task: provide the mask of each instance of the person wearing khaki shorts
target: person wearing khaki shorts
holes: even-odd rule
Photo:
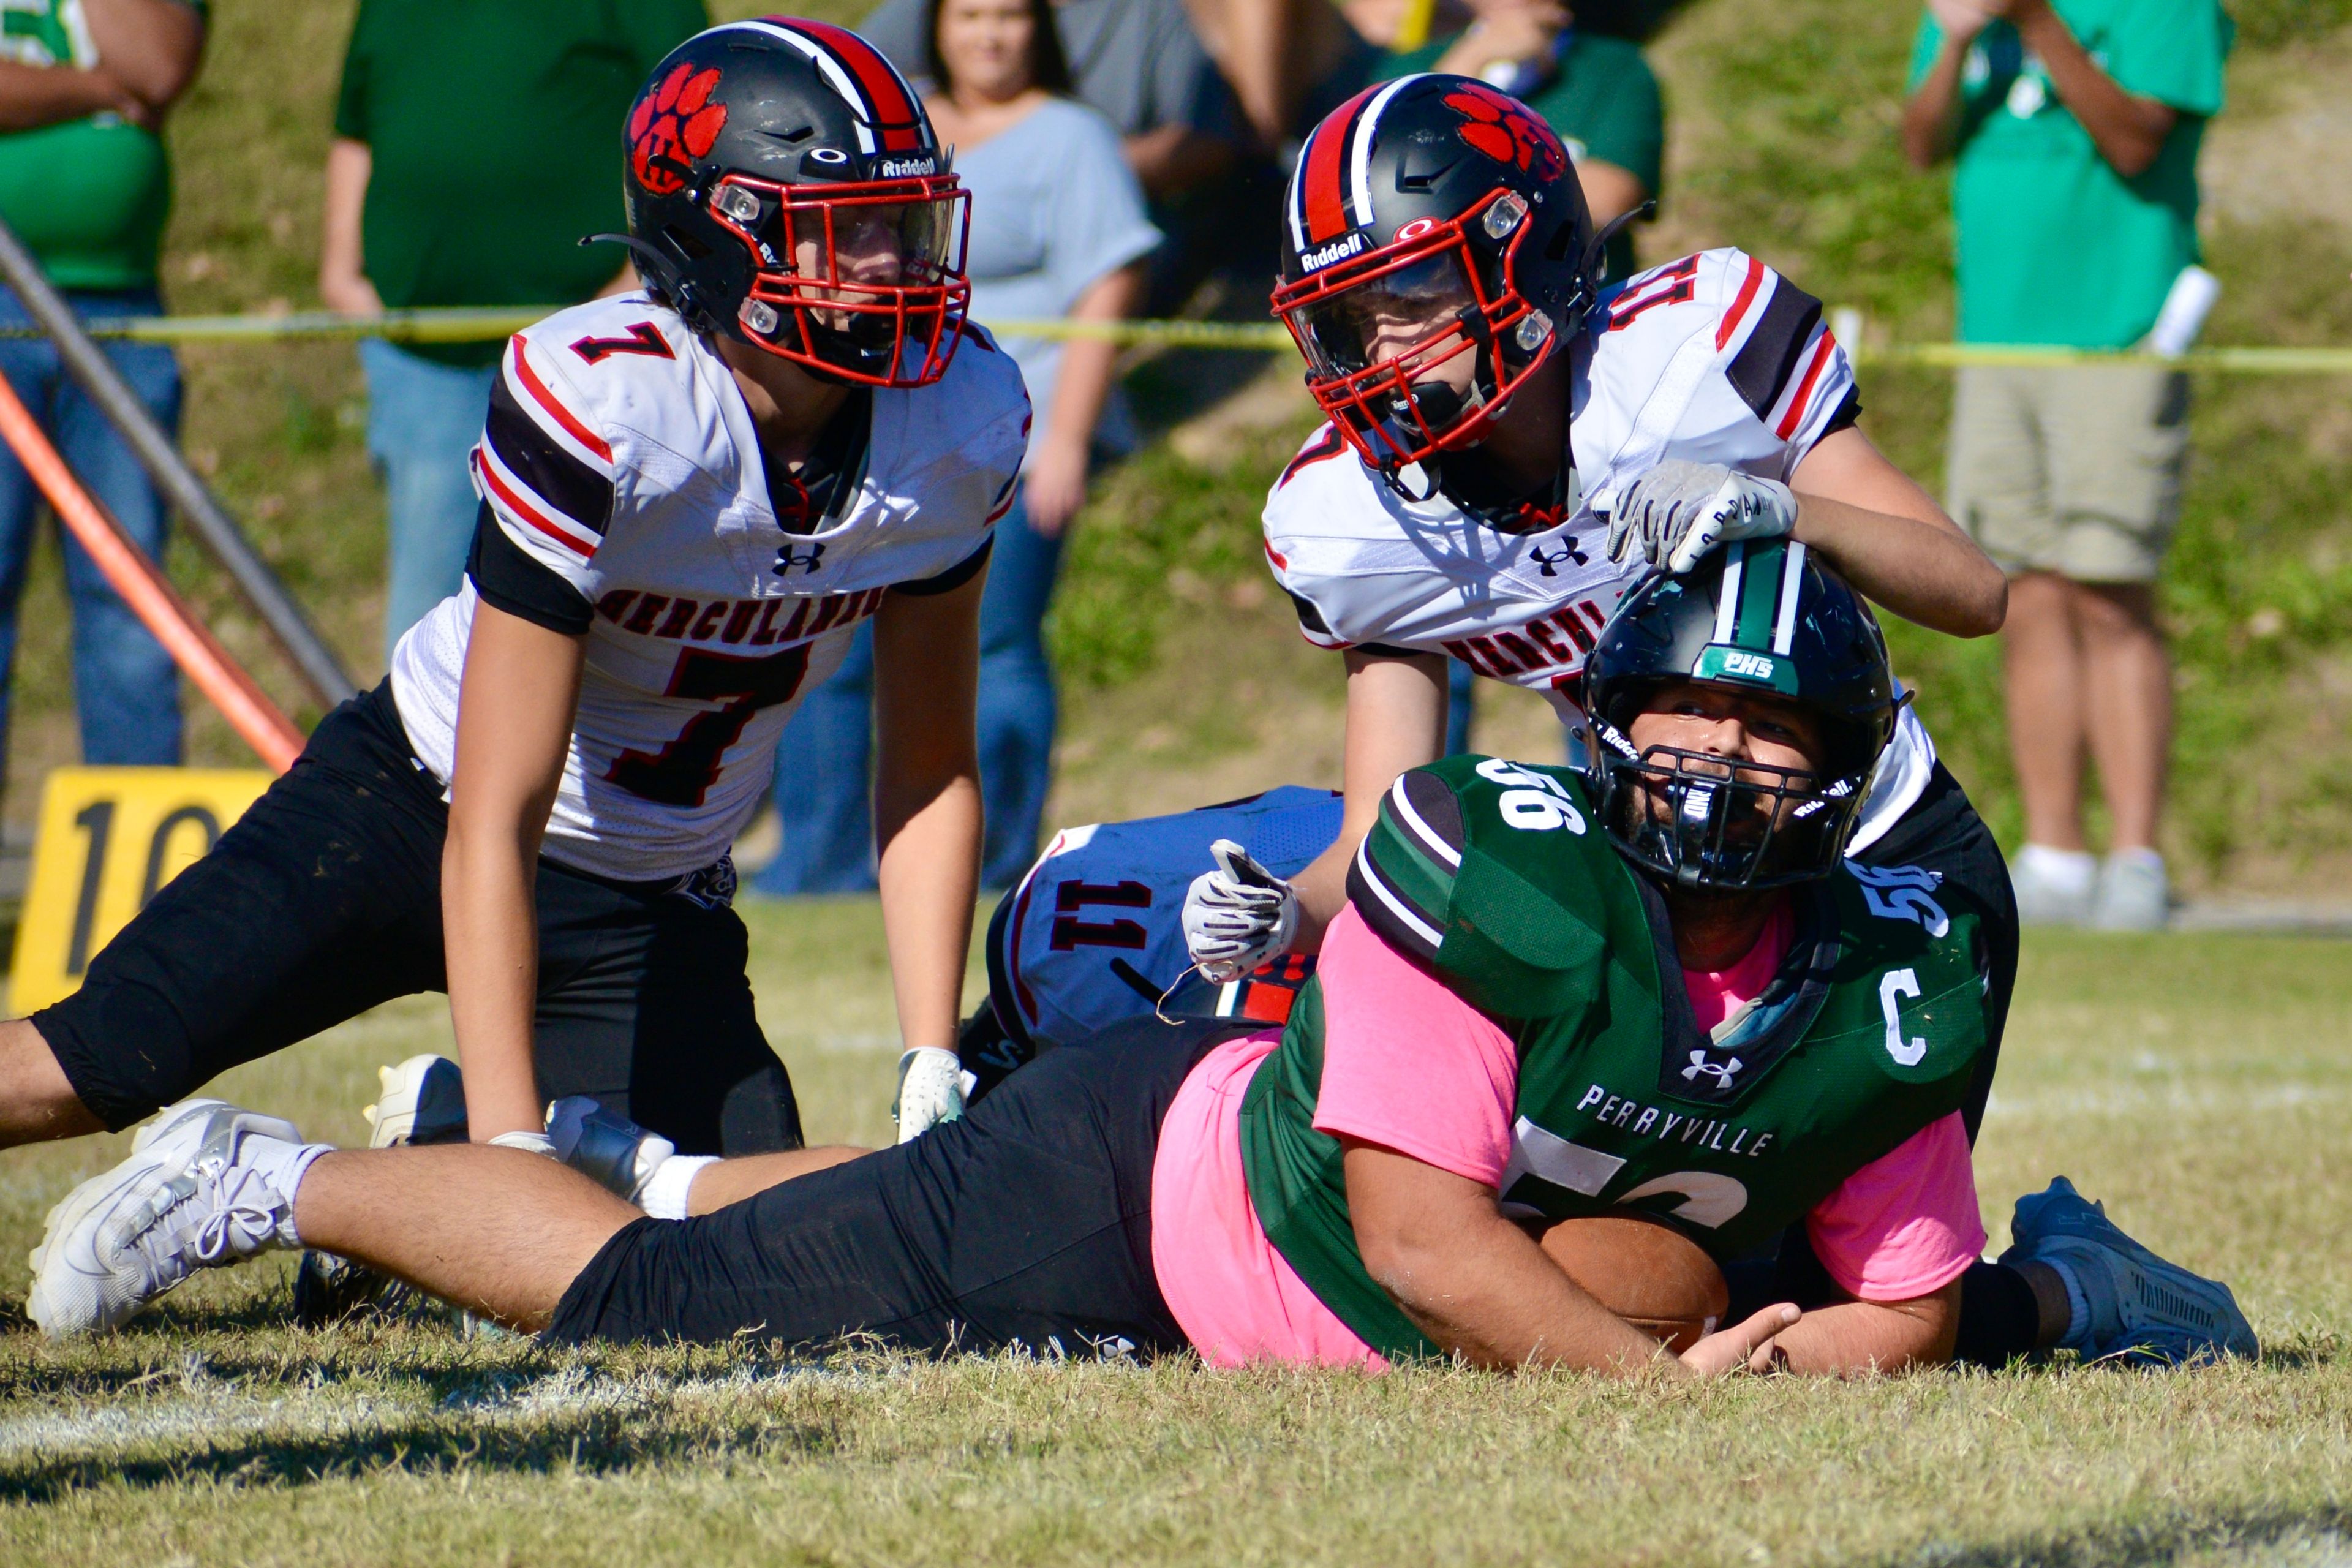
[[[2012,751],[2023,800],[2030,849],[2053,848],[2089,871],[2080,820],[2084,752],[2095,758],[2111,823],[2111,861],[2135,851],[2131,869],[2151,869],[2171,731],[2170,668],[2156,612],[2154,585],[2178,520],[2187,438],[2188,386],[2183,374],[2144,365],[2087,367],[1966,366],[1958,376],[1948,462],[1948,510],[2012,579],[2003,646]],[[2164,892],[2126,902],[2127,873],[2110,876],[2108,897],[2092,900],[2091,918],[2101,924],[2159,923]],[[2044,864],[2020,880],[2033,891],[2054,880],[2058,896],[2020,904],[2028,920],[2080,920],[2069,899],[2068,863]]]
[[[2157,840],[2172,724],[2170,668],[2156,612],[2155,584],[2179,514],[2189,397],[2180,372],[2147,363],[1965,366],[1958,376],[1948,465],[1948,510],[2011,579],[2003,634],[2010,728],[2028,840],[2011,865],[2021,920],[2147,930],[2166,923],[2170,894]],[[2198,261],[2196,163],[2205,121],[2221,108],[2223,67],[2234,35],[2217,0],[1926,0],[1903,127],[1906,153],[1923,168],[1952,157],[1959,337],[1965,342],[2114,352],[2145,344],[2174,288]],[[2084,757],[2096,759],[2111,830],[2104,865],[2088,852],[2081,813]]]

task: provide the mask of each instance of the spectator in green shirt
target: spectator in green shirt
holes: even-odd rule
[[[2155,614],[2154,584],[2177,517],[2187,437],[2187,381],[2162,367],[1964,367],[1958,377],[1948,462],[1949,511],[2011,575],[2005,647],[2011,742],[2025,810],[2027,844],[2012,864],[2021,913],[2028,921],[2147,929],[2166,920],[2168,879],[2155,843],[2171,731],[2170,669]],[[2123,349],[2140,343],[2198,250],[2196,163],[2205,121],[2221,110],[2231,26],[2216,0],[1930,0],[1918,36],[1903,132],[1906,153],[1922,168],[1953,156],[1959,335],[1963,341]],[[2088,853],[2081,818],[2081,773],[2085,749],[2096,758],[2113,829],[2104,867]]]
[[[639,84],[672,47],[709,24],[702,0],[362,0],[346,57],[328,166],[320,289],[328,308],[360,317],[398,308],[571,303],[635,284],[615,247],[578,245],[583,236],[625,228],[621,201],[622,122]],[[477,512],[467,456],[480,432],[501,343],[396,346],[373,339],[360,345],[370,392],[369,446],[387,481],[390,557],[385,647],[460,584]]]
[[[1556,0],[1466,0],[1473,19],[1467,27],[1389,58],[1378,73],[1380,80],[1428,70],[1476,77],[1520,99],[1542,114],[1570,153],[1597,227],[1660,194],[1664,117],[1658,83],[1637,45],[1575,27],[1572,11]],[[1636,268],[1631,237],[1621,230],[1608,249],[1608,276],[1622,280]]]
[[[173,0],[8,0],[0,8],[0,213],[77,312],[88,319],[159,314],[157,253],[172,195],[168,161],[157,131],[164,113],[195,77],[206,29],[202,5]],[[72,614],[74,681],[84,761],[94,764],[170,765],[181,760],[182,722],[172,658],[122,601],[70,535],[62,552]],[[46,338],[0,339],[0,369],[85,487],[153,559],[164,554],[167,510],[138,461],[107,419],[66,374]],[[13,453],[0,445],[0,744],[5,742],[9,665],[40,496]],[[163,345],[113,342],[106,351],[115,368],[163,429],[176,430],[182,395],[175,356]],[[0,289],[0,324],[22,328],[30,321],[14,293]]]

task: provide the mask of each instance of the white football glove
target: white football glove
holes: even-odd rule
[[[966,1089],[961,1061],[954,1051],[938,1047],[914,1047],[904,1052],[898,1065],[898,1092],[892,1106],[892,1116],[898,1126],[897,1142],[905,1144],[940,1124],[960,1119],[964,1114]]]
[[[1623,566],[1637,555],[1675,575],[1689,572],[1709,550],[1727,542],[1782,537],[1793,531],[1798,505],[1791,490],[1780,482],[1742,473],[1722,465],[1670,458],[1640,476],[1623,489],[1611,516],[1606,549],[1612,561]]]
[[[1182,911],[1182,925],[1190,955],[1205,976],[1216,984],[1229,983],[1288,951],[1298,928],[1298,900],[1290,885],[1254,860],[1237,842],[1219,838],[1210,847],[1219,868],[1197,877],[1188,889]]]

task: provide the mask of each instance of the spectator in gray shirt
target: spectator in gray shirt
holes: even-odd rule
[[[1055,27],[1078,100],[1106,117],[1118,132],[1128,163],[1154,203],[1165,203],[1220,175],[1231,166],[1244,132],[1228,87],[1194,32],[1181,0],[1054,0]],[[925,90],[931,88],[926,0],[883,0],[856,28]]]

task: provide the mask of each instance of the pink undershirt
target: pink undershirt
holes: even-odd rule
[[[1512,1153],[1517,1053],[1504,1031],[1383,942],[1350,908],[1330,924],[1318,964],[1324,983],[1325,1062],[1315,1124],[1318,1130],[1377,1144],[1496,1189]],[[1248,1201],[1238,1136],[1241,1104],[1255,1068],[1279,1044],[1279,1030],[1244,1036],[1214,1048],[1188,1076],[1163,1121],[1153,1172],[1153,1263],[1160,1286],[1179,1325],[1211,1364],[1228,1366],[1263,1361],[1385,1368],[1386,1363],[1316,1297],[1268,1240]],[[1984,1243],[1964,1127],[1955,1112],[1857,1172],[1807,1215],[1808,1231],[1822,1262],[1843,1287],[1863,1300],[1902,1300],[1937,1290],[1976,1259]],[[1707,1031],[1769,984],[1790,940],[1790,921],[1782,915],[1744,960],[1724,973],[1684,972],[1699,1027]]]

